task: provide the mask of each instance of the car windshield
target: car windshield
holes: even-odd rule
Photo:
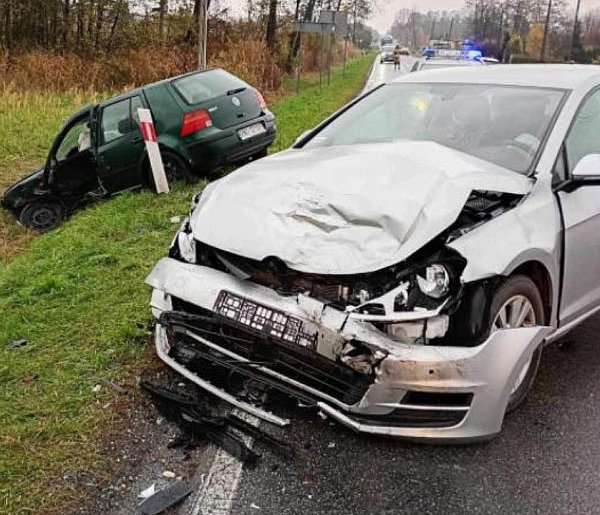
[[[336,118],[304,145],[305,148],[406,141],[431,141],[482,159],[520,173],[528,172],[564,95],[564,91],[554,89],[492,85],[451,84],[439,83],[398,83],[387,85],[375,91]]]

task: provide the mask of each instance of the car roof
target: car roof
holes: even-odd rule
[[[158,81],[146,84],[120,94],[117,96],[111,97],[100,103],[102,106],[120,101],[139,94],[144,89],[162,85],[190,76],[217,70],[222,70],[222,68],[207,68],[200,70],[196,70],[175,76],[166,78]]]
[[[468,66],[458,66],[435,70],[426,70],[418,74],[407,74],[390,82],[423,82],[426,77],[426,82],[448,82],[532,86],[565,89],[574,89],[585,86],[592,79],[596,79],[600,84],[600,66],[590,65],[550,64],[518,64],[514,65],[502,65],[474,67]]]

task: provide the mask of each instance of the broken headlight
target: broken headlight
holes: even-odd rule
[[[190,226],[189,219],[186,219],[183,223],[180,229],[173,240],[169,252],[169,257],[192,264],[196,264],[197,260],[196,255],[196,242],[193,236]]]
[[[444,265],[438,264],[430,264],[424,271],[424,276],[420,274],[417,274],[417,283],[421,292],[429,297],[436,299],[440,299],[446,296],[450,290],[450,274]]]

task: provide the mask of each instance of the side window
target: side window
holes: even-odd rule
[[[102,115],[101,130],[103,143],[107,143],[119,138],[130,131],[130,100],[127,99],[108,106],[104,108]]]
[[[144,107],[139,96],[131,97],[131,117],[133,125],[132,130],[140,131],[138,108],[142,108]]]
[[[567,164],[570,171],[572,171],[581,159],[587,155],[592,154],[600,154],[600,89],[586,99],[575,119],[574,124],[566,141]]]

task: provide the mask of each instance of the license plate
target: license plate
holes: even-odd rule
[[[245,140],[262,134],[266,133],[266,128],[262,123],[258,123],[243,128],[238,130],[238,134],[241,140]]]
[[[213,310],[218,314],[245,326],[266,336],[298,345],[315,351],[318,333],[307,331],[303,321],[283,312],[242,297],[222,289],[219,294]]]

